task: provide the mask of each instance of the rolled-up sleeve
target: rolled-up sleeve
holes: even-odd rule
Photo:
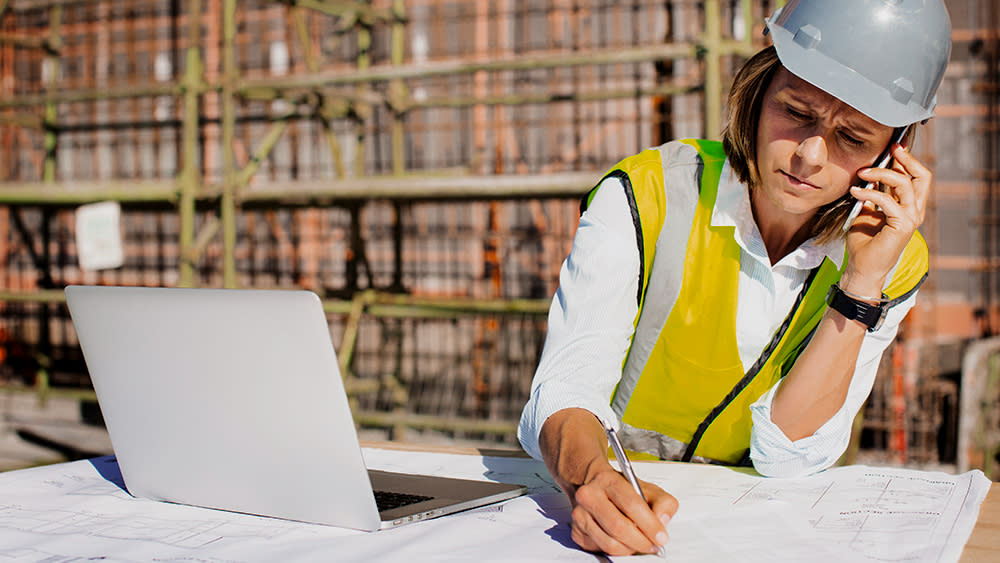
[[[916,296],[916,291],[906,299],[889,309],[884,324],[878,330],[867,334],[862,344],[846,400],[840,409],[812,435],[792,442],[771,419],[771,405],[780,382],[773,387],[751,406],[752,425],[750,455],[756,470],[763,475],[777,477],[797,477],[812,474],[832,466],[847,448],[855,415],[866,401],[871,391],[883,353],[896,336],[900,323],[915,303]]]
[[[538,437],[544,422],[554,413],[567,408],[580,408],[591,412],[604,422],[617,427],[618,421],[610,406],[610,400],[621,375],[622,364],[629,345],[638,308],[635,297],[638,289],[639,255],[632,218],[621,182],[614,177],[605,180],[581,217],[570,254],[560,270],[560,285],[550,307],[545,345],[532,384],[530,397],[522,413],[518,430],[519,441],[529,455],[541,460]]]

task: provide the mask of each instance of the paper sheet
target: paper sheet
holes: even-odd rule
[[[310,560],[367,561],[594,561],[603,558],[574,549],[569,533],[569,504],[541,463],[533,460],[365,449],[368,467],[523,483],[532,494],[500,504],[395,529],[368,534],[353,531],[131,498],[122,488],[116,464],[109,457],[0,474],[0,561],[62,561],[100,557],[104,562],[174,561],[231,562]],[[766,479],[724,468],[699,465],[636,463],[639,477],[656,482],[677,496],[682,508],[670,525],[669,561],[805,561],[957,561],[990,483],[979,471],[959,476],[904,470],[859,467],[839,468],[805,480]]]
[[[80,268],[84,270],[97,270],[118,268],[124,263],[124,256],[120,222],[120,204],[113,201],[107,201],[83,205],[77,208],[75,222],[77,252]]]
[[[654,482],[677,497],[681,507],[668,528],[672,541],[667,545],[668,560],[698,561],[697,554],[713,554],[706,560],[775,561],[805,561],[823,563],[905,561],[947,562],[958,561],[991,483],[979,470],[958,475],[902,469],[855,466],[835,468],[805,479],[773,479],[756,476],[750,471],[714,466],[638,463],[634,466],[639,478]]]
[[[515,476],[538,494],[508,502],[395,529],[369,533],[136,499],[123,490],[120,475],[111,457],[0,474],[0,562],[17,561],[55,562],[98,558],[105,562],[186,561],[206,562],[335,560],[340,561],[508,561],[513,560],[594,561],[596,557],[573,548],[566,519],[566,499],[555,487],[541,463],[524,459],[501,460],[474,456],[446,456],[385,451],[367,457],[387,460],[383,464],[368,462],[371,468],[386,469],[398,468],[399,459],[417,463],[416,472],[478,478],[488,475],[497,480]]]

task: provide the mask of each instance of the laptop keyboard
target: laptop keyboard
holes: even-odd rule
[[[386,491],[374,491],[377,507],[380,512],[432,499],[434,497]]]

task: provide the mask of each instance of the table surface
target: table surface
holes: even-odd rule
[[[1000,483],[993,482],[987,497],[981,506],[976,525],[963,551],[960,563],[997,563],[1000,559]],[[362,445],[366,447],[386,449],[396,449],[406,451],[428,451],[459,454],[504,457],[528,457],[523,451],[514,449],[482,448],[459,446],[422,445],[393,442],[362,441]]]
[[[388,559],[410,561],[415,553],[453,563],[465,560],[471,545],[499,559],[520,560],[528,552],[550,560],[593,561],[593,555],[570,548],[569,505],[539,462],[528,459],[522,450],[363,441],[370,467],[394,471],[405,470],[470,478],[487,475],[491,480],[525,483],[534,494],[491,509],[477,510],[380,535],[352,533],[348,530],[267,521],[262,525],[257,517],[214,512],[208,517],[205,509],[129,500],[112,458],[49,466],[10,474],[3,482],[4,502],[0,502],[0,529],[5,533],[0,555],[41,561],[43,556],[106,556],[113,553],[144,555],[136,560],[198,556],[201,561],[288,559],[292,553],[307,559],[335,548],[346,559],[369,560],[375,547]],[[961,563],[1000,562],[1000,487],[979,475],[948,476],[909,470],[860,466],[839,468],[802,482],[766,479],[721,467],[663,462],[643,465],[644,474],[655,482],[673,484],[675,494],[700,517],[676,520],[678,536],[670,547],[678,560],[733,559],[760,545],[761,536],[774,543],[754,561],[842,560],[847,542],[870,554],[897,558],[909,554],[935,561],[935,555]],[[876,520],[869,530],[867,516],[844,530],[837,522],[855,523],[850,515],[861,513],[886,494],[897,499],[883,509],[930,521],[944,518],[953,524],[944,527],[882,526]],[[831,517],[824,540],[810,526]],[[108,524],[127,521],[122,533],[107,535]],[[960,508],[963,503],[981,503],[979,514]],[[810,516],[805,522],[802,510],[784,510],[781,506],[804,506]],[[136,521],[145,522],[140,535],[130,535]],[[828,495],[830,488],[853,493]]]
[[[1000,560],[1000,483],[993,482],[988,495],[981,506],[980,513],[975,527],[963,551],[960,563],[984,563],[988,562],[995,563]]]

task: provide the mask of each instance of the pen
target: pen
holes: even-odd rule
[[[613,427],[609,425],[605,425],[605,430],[612,449],[617,460],[625,477],[644,501],[647,500],[642,492],[631,464],[621,444]]]
[[[647,500],[640,487],[632,465],[621,444],[613,427],[605,423],[604,427],[610,444],[614,454],[620,466],[624,476],[643,500]],[[662,557],[666,555],[664,546],[658,546],[657,554]]]

